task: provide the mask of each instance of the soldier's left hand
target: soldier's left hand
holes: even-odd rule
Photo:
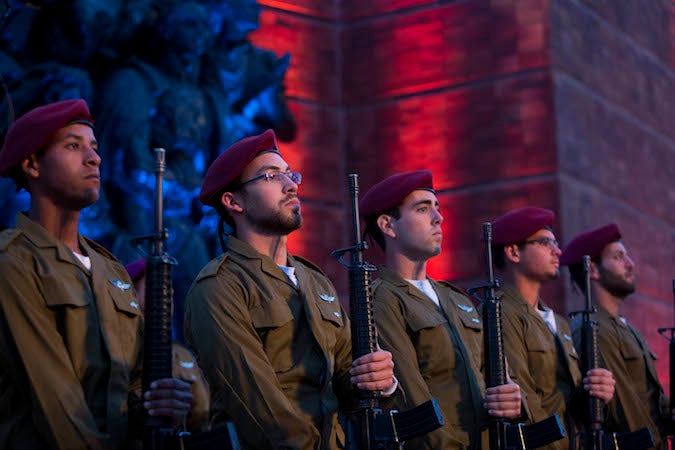
[[[170,418],[174,427],[182,423],[189,412],[192,400],[191,385],[181,380],[173,378],[166,378],[152,382],[150,390],[146,391],[144,395],[144,406],[150,416],[162,416]]]
[[[360,389],[376,391],[377,390],[386,391],[391,388],[394,383],[394,377],[393,370],[394,364],[390,352],[379,349],[378,350],[363,356],[353,361],[353,366],[349,372],[351,376],[350,381]]]
[[[484,402],[484,406],[490,415],[496,417],[515,418],[521,416],[521,392],[520,387],[511,380],[507,378],[507,384],[489,388],[486,389],[486,394]]]
[[[590,395],[602,399],[606,404],[610,401],[614,395],[615,389],[615,381],[611,372],[605,369],[597,368],[587,372],[586,376],[583,380],[584,389],[588,391]]]

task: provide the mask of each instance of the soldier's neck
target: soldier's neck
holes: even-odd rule
[[[242,230],[241,232],[238,230],[237,238],[249,244],[258,252],[271,258],[277,265],[288,265],[287,239],[287,235],[263,235],[250,230]]]
[[[538,306],[539,297],[541,286],[541,281],[527,277],[519,273],[511,272],[507,272],[507,280],[520,294],[527,303],[536,309]]]
[[[28,214],[29,218],[42,226],[47,232],[66,245],[71,251],[82,254],[84,252],[79,248],[78,234],[79,218],[80,212],[76,211],[60,209],[53,206],[50,207],[32,199],[30,209]]]
[[[404,279],[411,280],[422,280],[426,279],[426,269],[427,261],[414,261],[410,259],[398,252],[391,251],[386,253],[385,256],[386,265]]]
[[[622,300],[616,297],[609,292],[603,288],[597,285],[597,283],[593,283],[591,286],[592,299],[594,303],[600,306],[604,309],[611,315],[615,317],[619,315],[619,308]]]

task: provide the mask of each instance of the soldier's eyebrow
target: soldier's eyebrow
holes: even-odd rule
[[[86,138],[84,136],[70,132],[64,136],[59,140],[61,141],[65,141],[69,139],[73,139],[79,141],[84,141]],[[89,143],[92,145],[98,146],[98,142],[95,138]]]
[[[423,199],[425,200],[421,200],[412,204],[413,207],[416,207],[420,205],[426,204],[426,205],[438,207],[439,206],[439,202],[437,201],[433,201],[429,199]]]
[[[280,166],[272,165],[267,165],[269,166],[264,166],[257,170],[256,173],[257,174],[263,173],[271,170],[282,171],[282,169]],[[290,166],[286,166],[285,171],[289,171],[290,170]]]

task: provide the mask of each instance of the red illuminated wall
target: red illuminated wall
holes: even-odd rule
[[[675,188],[674,65],[675,9],[671,1],[619,2],[612,0],[495,0],[439,1],[407,0],[262,0],[261,29],[252,36],[257,45],[291,55],[291,67],[286,77],[287,93],[300,130],[296,141],[283,146],[284,156],[303,173],[304,229],[292,237],[291,247],[323,267],[343,293],[346,289],[346,271],[329,257],[329,251],[348,244],[351,234],[345,182],[348,171],[359,172],[362,191],[393,172],[425,168],[433,171],[445,219],[443,253],[431,262],[431,275],[467,286],[481,277],[480,224],[514,207],[536,205],[557,211],[556,232],[564,243],[582,229],[616,220],[624,231],[624,240],[639,265],[639,292],[627,301],[624,311],[662,357],[657,366],[665,381],[667,357],[665,342],[655,335],[656,327],[673,323],[670,278],[675,275]],[[561,313],[576,307],[579,298],[568,290],[566,278],[547,287],[544,297]],[[378,263],[379,255],[373,250],[368,259]]]

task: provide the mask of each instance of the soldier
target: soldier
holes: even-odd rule
[[[565,439],[549,445],[547,449],[575,449],[576,420],[581,420],[583,410],[582,389],[608,403],[614,394],[614,380],[611,373],[604,369],[594,369],[588,372],[583,380],[568,323],[544,304],[539,295],[542,284],[559,277],[559,259],[561,252],[552,230],[554,212],[531,206],[510,211],[493,221],[494,262],[498,269],[502,269],[506,283],[503,290],[502,311],[505,350],[513,378],[525,392],[528,417],[535,422],[557,413],[564,423],[567,435]]]
[[[443,427],[423,437],[406,442],[406,449],[481,449],[481,427],[485,432],[489,414],[498,417],[517,418],[521,411],[520,388],[510,380],[507,384],[486,390],[481,371],[483,350],[481,321],[471,301],[457,288],[446,282],[433,280],[426,275],[427,261],[441,252],[442,233],[441,224],[443,220],[429,170],[394,174],[372,187],[360,201],[360,210],[366,220],[366,233],[384,250],[386,264],[379,269],[379,278],[373,285],[375,318],[382,347],[391,351],[396,362],[396,376],[402,388],[395,397],[397,409],[406,410],[433,398],[438,399],[445,421]],[[488,443],[486,438],[482,448],[487,448]]]
[[[302,221],[298,193],[301,175],[291,170],[280,154],[273,130],[238,141],[218,157],[207,171],[200,195],[202,203],[213,206],[231,229],[223,253],[203,268],[188,293],[185,336],[194,349],[211,388],[212,422],[233,421],[244,448],[260,450],[284,448],[301,449],[332,449],[344,447],[344,435],[337,421],[338,408],[349,405],[352,384],[367,390],[391,390],[394,386],[392,354],[381,350],[364,356],[352,362],[349,322],[338,300],[334,287],[317,266],[302,258],[289,254],[286,245],[288,235],[299,228]]]
[[[606,432],[625,432],[647,427],[651,430],[657,448],[661,448],[661,444],[669,418],[668,402],[658,378],[654,364],[655,356],[640,333],[619,314],[619,309],[625,298],[635,291],[634,263],[621,240],[621,234],[617,225],[613,223],[581,233],[571,240],[560,257],[561,264],[568,265],[573,283],[584,293],[586,285],[583,264],[583,255],[590,255],[591,297],[598,309],[592,319],[597,321],[602,365],[613,373],[616,380],[616,399],[609,404],[605,425]],[[580,348],[580,324],[576,320],[573,324],[574,343]]]
[[[142,423],[141,416],[130,419],[143,402],[150,415],[169,416],[175,424],[181,422],[191,405],[190,385],[179,380],[165,379],[153,382],[153,388],[133,405],[128,400],[132,369],[138,366],[141,341],[139,337],[140,312],[125,268],[106,250],[78,233],[80,211],[98,200],[100,185],[99,167],[101,162],[88,108],[84,100],[68,100],[33,109],[11,125],[0,153],[0,175],[13,178],[19,188],[25,188],[30,194],[30,211],[17,214],[16,227],[0,233],[0,298],[0,448],[11,450],[66,449],[122,449],[128,446],[130,422]]]

